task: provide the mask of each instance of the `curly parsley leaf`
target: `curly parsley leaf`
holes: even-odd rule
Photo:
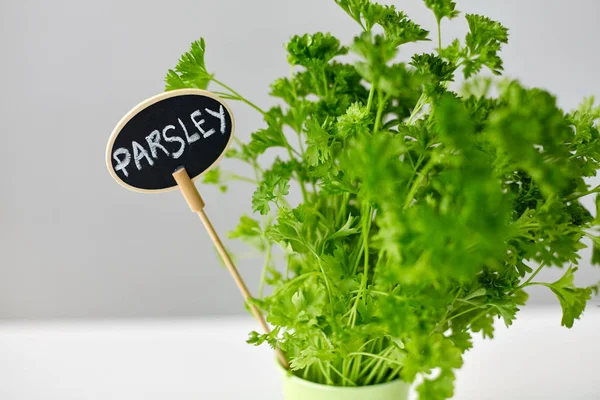
[[[252,197],[252,203],[253,211],[258,212],[263,215],[267,215],[270,210],[270,203],[276,203],[289,194],[289,182],[293,172],[292,165],[277,159],[274,163],[272,168],[264,173],[263,179],[258,186]]]
[[[309,67],[319,63],[327,63],[337,56],[342,55],[347,53],[347,49],[341,46],[339,40],[328,33],[324,34],[320,32],[312,35],[306,34],[302,36],[294,36],[288,43],[286,47],[288,54],[288,60],[291,65],[300,65],[305,67]]]
[[[577,288],[574,284],[574,274],[578,268],[570,267],[560,279],[550,284],[543,284],[546,286],[556,295],[560,303],[563,313],[561,324],[569,328],[573,326],[575,320],[580,318],[585,308],[587,301],[591,299],[592,292],[592,288]]]
[[[382,16],[377,22],[383,29],[384,32],[387,39],[390,40],[394,47],[396,47],[406,43],[422,41],[428,40],[428,31],[423,29],[417,24],[410,20],[406,14],[398,10],[393,6],[387,6]]]
[[[467,14],[466,17],[469,27],[469,31],[467,34],[463,45],[459,39],[454,40],[448,47],[441,49],[441,55],[455,65],[463,67],[463,75],[467,79],[479,73],[483,67],[486,67],[498,76],[503,72],[503,62],[499,55],[502,45],[508,43],[508,29],[498,22],[477,14]]]
[[[206,89],[213,76],[207,70],[205,64],[205,42],[202,37],[201,39],[192,43],[189,51],[185,53],[180,57],[179,61],[173,70],[169,70],[165,78],[165,90],[169,90],[193,87],[192,88]]]
[[[426,6],[433,11],[435,15],[438,22],[445,18],[452,19],[458,16],[460,14],[456,9],[456,2],[451,0],[424,0]]]

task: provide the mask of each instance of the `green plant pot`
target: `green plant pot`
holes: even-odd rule
[[[314,383],[297,377],[280,367],[282,372],[284,400],[408,400],[410,385],[400,380],[397,380],[382,384],[360,387],[337,387]]]

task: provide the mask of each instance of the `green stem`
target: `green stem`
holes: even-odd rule
[[[371,370],[369,374],[365,379],[363,383],[365,386],[371,384],[372,380],[377,376],[379,371],[384,365],[384,360],[379,359]]]
[[[242,101],[242,100],[239,96],[235,95],[233,95],[230,93],[218,91],[213,91],[213,93],[221,97],[222,99],[227,100],[231,100]]]
[[[367,110],[370,112],[372,105],[375,89],[375,85],[373,84],[372,83],[368,98],[367,106]]]
[[[368,385],[372,383],[376,383],[380,382],[381,378],[385,372],[389,369],[389,365],[384,364],[388,360],[395,361],[388,358],[387,359],[387,355],[391,352],[392,349],[388,347],[383,351],[377,354],[378,357],[377,361],[370,371],[370,372],[363,382],[364,385]],[[375,382],[372,381],[375,377]]]
[[[318,364],[321,371],[326,380],[327,384],[331,385],[333,382],[330,375],[326,371],[321,360],[318,360],[317,363]]]
[[[319,267],[321,274],[322,275],[325,282],[328,295],[329,303],[333,305],[333,294],[332,292],[330,283],[328,278],[323,267],[321,260],[322,258],[318,255],[316,251],[311,248],[308,249],[314,254],[314,255],[317,260],[317,263]],[[332,317],[335,318],[333,307],[332,305],[330,308],[331,309]]]
[[[383,365],[380,369],[380,371],[375,380],[374,384],[382,383],[383,382],[383,378],[388,370],[389,372],[390,368],[388,365]]]
[[[438,43],[438,53],[441,53],[442,46],[441,29],[441,19],[437,19]]]
[[[328,95],[328,82],[325,70],[325,68],[323,68],[322,72],[322,76],[324,84],[324,97],[327,97]]]
[[[485,315],[488,311],[487,308],[480,313],[478,314],[469,321],[465,326],[468,327],[472,324],[478,319]]]
[[[346,375],[347,377],[349,372],[348,370],[349,364],[349,360],[347,357],[342,359],[342,369],[341,374],[346,377]]]
[[[511,292],[509,293],[512,294],[518,290],[519,290],[529,285],[530,283],[537,274],[542,270],[545,265],[545,264],[543,261],[539,266],[526,281]]]
[[[329,362],[329,365],[330,369],[334,371],[342,380],[343,382],[347,383],[351,386],[357,386],[357,384],[353,381],[347,377],[332,365]]]
[[[269,245],[268,248],[266,252],[265,261],[261,274],[259,286],[258,298],[263,300],[264,285],[265,287],[266,281],[266,276],[267,270],[271,261],[272,255],[271,247]]]
[[[359,376],[361,363],[362,363],[362,355],[358,355],[357,358],[353,358],[353,363],[351,375],[353,381],[356,381]]]
[[[364,356],[373,358],[387,362],[393,364],[401,366],[403,366],[403,364],[396,360],[391,359],[386,357],[368,353],[360,352],[353,352],[348,354],[348,356]]]
[[[230,179],[242,181],[250,183],[257,185],[258,183],[258,181],[254,179],[242,176],[235,174],[231,173],[233,174],[230,174]]]
[[[411,113],[408,120],[407,121],[407,125],[411,125],[414,121],[413,121],[417,116],[418,114],[422,109],[426,102],[426,97],[425,93],[422,93]]]
[[[463,315],[478,309],[482,307],[481,306],[477,306],[466,310],[460,313],[453,315],[447,319],[444,323],[446,323],[450,321]]]
[[[480,306],[480,305],[474,302],[468,300],[462,299],[456,299],[455,301],[467,304],[474,306]]]
[[[565,200],[570,201],[570,200],[574,200],[588,195],[593,193],[597,193],[600,192],[600,184],[592,189],[586,192],[580,193],[574,193],[571,195],[566,197]]]
[[[382,121],[381,120],[385,104],[387,100],[388,96],[384,97],[380,90],[379,92],[378,90],[378,106],[377,111],[374,128],[374,133],[378,132],[380,126]]]
[[[302,141],[302,137],[300,132],[297,132],[299,148],[300,150],[300,151],[299,155],[302,159],[305,152],[304,145]]]
[[[423,168],[419,174],[417,178],[413,183],[408,194],[404,204],[404,209],[406,209],[411,203],[419,187],[426,176],[435,165],[435,158],[432,156],[428,162]]]
[[[364,241],[361,241],[360,247],[353,266],[352,273],[354,275],[356,275],[358,268],[358,266],[360,262],[360,258],[364,249]]]
[[[281,135],[286,149],[291,160],[297,160],[294,156],[294,151],[302,160],[302,155],[298,154],[291,146],[288,141],[283,131],[281,131]],[[296,178],[300,186],[304,202],[308,204],[308,194],[304,185],[304,181],[300,177],[299,171],[295,171]]]
[[[531,282],[526,286],[532,286],[537,285],[549,287],[550,284],[546,282]]]
[[[342,196],[342,203],[337,216],[336,220],[338,227],[341,223],[345,222],[345,218],[347,207],[347,202],[348,204],[350,194],[348,192],[344,192]]]
[[[307,380],[309,371],[310,365],[306,367],[303,372],[303,377],[306,381]]]
[[[391,371],[390,375],[387,376],[386,382],[392,381],[392,380],[396,379],[396,378],[403,366],[398,366],[398,367]]]
[[[363,225],[362,232],[364,252],[363,253],[364,257],[363,274],[360,287],[361,293],[357,294],[352,310],[349,321],[350,326],[355,326],[358,304],[361,297],[365,298],[368,283],[369,261],[369,248],[368,243],[369,235],[373,213],[373,209],[370,205],[366,205],[361,217]]]
[[[321,272],[317,271],[314,271],[310,272],[304,273],[286,282],[281,286],[275,289],[272,295],[273,296],[274,296],[278,295],[281,291],[285,290],[295,284],[308,278],[312,276],[320,276]],[[289,264],[289,261],[288,263],[285,264]]]
[[[256,110],[260,113],[264,115],[266,112],[256,105],[244,97],[236,91],[227,85],[222,82],[218,80],[213,78],[212,80],[219,85],[228,90],[233,94],[235,95],[242,101]]]

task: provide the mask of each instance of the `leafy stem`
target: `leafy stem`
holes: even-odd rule
[[[510,294],[512,294],[517,291],[526,287],[531,284],[531,282],[544,267],[545,265],[543,261],[538,267],[530,276],[526,281],[513,290]]]
[[[353,307],[352,307],[348,324],[350,326],[354,326],[356,322],[358,304],[361,298],[365,298],[368,283],[369,265],[369,246],[368,239],[373,216],[373,209],[370,205],[366,204],[363,207],[363,211],[361,215],[362,227],[362,245],[364,260],[363,269],[360,287],[360,292],[356,295]]]
[[[240,94],[232,88],[224,83],[218,80],[213,77],[211,80],[229,91],[234,95],[237,96],[237,99],[245,103],[263,115],[267,114],[266,113],[265,111],[255,104]]]
[[[406,123],[408,125],[412,125],[419,114],[423,107],[426,103],[427,97],[424,92],[422,93],[414,107]]]
[[[358,355],[372,358],[385,361],[391,364],[400,365],[398,366],[403,366],[404,364],[396,360],[395,360],[385,357],[379,355],[361,352],[355,352],[347,354],[350,356],[358,356]]]
[[[436,164],[436,158],[432,155],[427,163],[419,173],[417,177],[412,184],[405,200],[404,205],[404,209],[408,208],[414,199],[415,194],[423,181],[431,170]]]
[[[595,187],[594,188],[582,193],[581,192],[577,192],[565,197],[565,200],[570,201],[576,200],[576,199],[584,197],[590,194],[596,193],[600,193],[600,185],[599,185]]]
[[[370,112],[372,106],[375,90],[375,84],[372,84],[369,92],[367,104],[366,109]]]
[[[263,299],[264,287],[266,283],[266,277],[267,271],[270,265],[272,257],[272,250],[270,244],[266,244],[267,248],[265,258],[264,264],[262,269],[261,274],[259,286],[258,299]]]
[[[389,95],[384,95],[379,89],[377,92],[378,99],[377,112],[375,119],[374,131],[375,133],[379,131],[379,128],[382,122],[382,116],[384,109],[386,103],[389,98]]]

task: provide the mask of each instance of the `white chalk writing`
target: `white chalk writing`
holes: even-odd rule
[[[185,147],[185,142],[181,137],[177,136],[168,136],[167,133],[168,130],[174,130],[175,126],[171,125],[167,125],[162,131],[163,137],[164,140],[169,143],[178,142],[180,145],[179,149],[175,152],[174,152],[170,155],[174,158],[172,159],[177,159],[183,154]]]
[[[181,157],[187,147],[203,138],[208,138],[217,131],[212,128],[206,129],[205,125],[208,121],[203,118],[202,111],[198,109],[193,112],[189,115],[189,119],[198,132],[189,129],[181,118],[176,118],[182,131],[178,134],[176,125],[168,124],[162,130],[156,129],[150,132],[145,138],[147,149],[141,144],[136,141],[131,141],[131,152],[128,148],[120,147],[113,151],[113,158],[115,162],[114,170],[126,177],[130,175],[126,168],[130,165],[132,157],[138,170],[142,170],[145,163],[141,163],[144,158],[149,166],[154,166],[154,161],[159,158],[161,152],[168,157],[173,159],[177,159]],[[204,109],[208,115],[219,120],[219,129],[221,134],[225,134],[227,130],[227,122],[224,108],[221,104],[218,112],[207,108]]]
[[[126,168],[129,164],[131,159],[131,155],[129,151],[125,148],[121,148],[116,149],[113,153],[113,157],[117,164],[115,167],[115,171],[122,171],[122,172],[126,178],[129,175]],[[120,158],[121,155],[125,157]]]
[[[147,160],[149,165],[153,167],[154,163],[152,159],[149,155],[145,148],[135,141],[132,141],[133,155],[133,156],[137,169],[139,170],[143,169],[140,161],[144,158]]]

